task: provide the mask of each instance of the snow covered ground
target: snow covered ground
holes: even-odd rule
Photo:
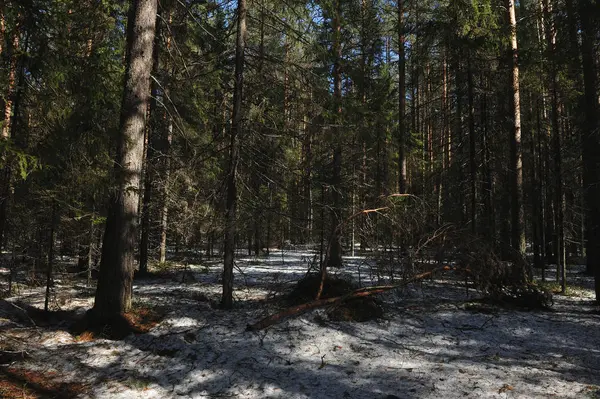
[[[136,302],[163,310],[166,317],[148,333],[129,337],[121,341],[97,340],[82,342],[60,328],[47,329],[32,326],[25,315],[18,324],[6,312],[21,312],[6,301],[0,308],[0,343],[27,352],[27,357],[12,364],[11,368],[32,371],[62,382],[82,384],[82,398],[387,398],[535,398],[600,398],[600,314],[593,304],[590,280],[573,271],[579,286],[575,296],[555,296],[554,311],[530,312],[472,306],[475,292],[466,293],[464,286],[441,279],[429,280],[383,296],[385,319],[361,323],[328,321],[322,309],[305,314],[259,332],[245,332],[247,325],[275,311],[278,301],[271,300],[306,274],[312,255],[291,251],[272,253],[270,257],[246,258],[237,261],[236,280],[236,308],[231,311],[216,310],[210,304],[219,300],[219,264],[215,262],[188,266],[187,271],[174,272],[166,279],[139,280],[135,284]],[[92,291],[83,287],[71,289],[57,287],[55,306],[81,312],[92,306]],[[357,257],[346,260],[349,265],[340,272],[350,274],[363,285],[378,279],[373,262]],[[43,306],[42,288],[24,290],[8,301]]]

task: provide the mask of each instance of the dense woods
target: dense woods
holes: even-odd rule
[[[50,290],[53,260],[58,256],[76,257],[80,271],[90,279],[99,271],[94,317],[105,318],[126,312],[131,305],[134,269],[141,275],[181,254],[224,257],[222,307],[232,308],[236,254],[243,252],[259,255],[279,246],[313,248],[323,277],[329,267],[344,267],[344,256],[360,251],[382,256],[399,270],[409,270],[415,257],[430,249],[443,258],[441,248],[456,248],[465,237],[513,265],[524,261],[526,275],[556,264],[556,280],[567,290],[566,269],[586,261],[588,274],[596,273],[596,296],[600,297],[600,114],[598,81],[600,8],[595,0],[461,1],[324,0],[320,1],[204,1],[138,0],[129,2],[87,1],[6,0],[0,8],[1,38],[2,174],[0,178],[0,232],[2,248],[13,267],[47,275]],[[448,243],[440,244],[436,233],[445,230]]]
[[[513,393],[523,397],[595,397],[600,393],[598,344],[600,279],[600,2],[593,0],[0,0],[0,397],[280,397],[391,398],[491,396]]]

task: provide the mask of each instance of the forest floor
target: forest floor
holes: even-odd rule
[[[0,302],[0,397],[15,398],[59,397],[103,398],[370,398],[549,398],[600,398],[600,313],[593,303],[592,280],[578,267],[570,268],[568,295],[555,295],[551,311],[527,311],[482,305],[475,290],[466,291],[462,282],[441,275],[380,296],[385,313],[383,318],[362,323],[330,321],[323,309],[296,316],[260,332],[245,332],[247,325],[283,308],[281,296],[305,275],[312,255],[293,251],[272,253],[270,257],[244,258],[237,261],[235,307],[231,312],[215,308],[221,292],[219,262],[207,262],[161,273],[159,277],[135,280],[134,290],[140,323],[146,325],[147,332],[116,341],[86,335],[74,336],[68,332],[67,323],[74,317],[80,316],[93,305],[93,290],[82,281],[56,278],[50,307],[56,310],[49,319],[40,316],[44,301],[44,289],[19,284],[15,295]],[[347,266],[339,272],[360,281],[363,286],[377,281],[373,262],[357,257],[346,259]]]

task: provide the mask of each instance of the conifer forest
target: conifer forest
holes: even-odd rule
[[[5,398],[547,398],[600,398],[600,1],[591,0],[0,0],[0,397]]]

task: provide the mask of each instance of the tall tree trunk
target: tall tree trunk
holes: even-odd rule
[[[482,73],[481,80],[482,93],[481,96],[481,140],[483,172],[482,192],[483,202],[483,236],[491,243],[495,244],[496,239],[495,235],[496,231],[495,224],[493,198],[493,181],[491,160],[492,158],[491,154],[488,124],[488,101],[486,92],[489,86],[487,76]]]
[[[8,86],[6,98],[4,102],[3,115],[4,117],[1,134],[2,140],[5,141],[12,139],[13,121],[13,106],[18,95],[17,88],[18,81],[22,80],[23,67],[19,68],[19,25],[16,26],[13,35],[11,43],[8,47],[9,59],[8,82]],[[5,151],[2,155],[2,161],[3,165],[0,177],[0,249],[3,247],[8,216],[8,206],[11,195],[11,180],[12,172],[11,161]],[[4,33],[4,17],[2,19],[2,29]],[[3,42],[4,34],[0,36],[0,42]],[[17,78],[18,70],[20,76]]]
[[[173,103],[170,97],[170,90],[171,84],[168,78],[173,75],[175,71],[169,71],[169,60],[165,64],[165,70],[167,74],[164,85],[164,99],[165,107],[163,115],[163,121],[164,123],[160,140],[160,148],[162,161],[161,163],[162,180],[161,193],[160,223],[159,261],[159,263],[166,263],[167,245],[168,221],[168,213],[169,209],[168,204],[170,188],[171,162],[171,148],[173,137],[173,119],[170,106],[165,105]],[[169,32],[166,42],[166,50],[170,55],[172,38]],[[168,31],[170,32],[173,16],[170,9],[168,12]]]
[[[444,180],[450,168],[452,159],[452,151],[451,142],[452,138],[449,126],[448,106],[449,102],[448,95],[448,74],[447,51],[447,47],[444,51],[442,63],[442,145],[443,149],[442,168],[440,175],[440,183],[438,203],[438,224],[441,224],[443,214],[449,203],[449,190],[444,184]]]
[[[162,156],[162,176],[160,222],[159,263],[166,263],[168,223],[168,209],[169,185],[171,170],[171,162],[170,149],[173,137],[173,119],[166,110],[164,118],[166,119],[166,127],[161,146]],[[169,97],[169,91],[166,87],[165,90],[166,97]]]
[[[506,5],[508,13],[510,28],[511,67],[510,82],[512,97],[510,105],[511,109],[512,126],[510,138],[510,161],[511,159],[510,170],[511,212],[511,227],[512,231],[511,238],[513,248],[521,254],[525,253],[524,215],[523,200],[523,177],[522,160],[521,137],[521,122],[520,99],[518,55],[517,26],[514,0],[506,0]]]
[[[398,114],[398,139],[399,143],[398,154],[398,187],[400,193],[406,193],[407,164],[406,159],[406,142],[405,119],[406,98],[405,67],[405,38],[404,33],[405,29],[403,0],[398,0],[397,6],[398,8],[398,52],[399,60],[398,64],[399,72],[399,91]]]
[[[597,73],[596,64],[597,56],[594,45],[598,29],[597,2],[590,0],[580,0],[579,7],[581,22],[582,43],[581,48],[582,55],[584,90],[582,101],[582,107],[584,115],[584,124],[581,134],[584,176],[584,188],[587,211],[587,245],[586,249],[587,257],[587,272],[595,274],[595,283],[596,301],[600,303],[600,239],[600,184],[600,143],[598,138],[600,105],[598,104],[597,87]]]
[[[115,170],[117,189],[111,200],[103,241],[99,275],[94,307],[91,313],[96,323],[111,322],[130,309],[132,300],[132,282],[134,267],[139,195],[140,177],[142,170],[145,118],[150,92],[150,79],[157,7],[157,0],[133,0],[130,7],[128,24],[126,68],[123,97],[121,108],[120,131],[115,164]]]
[[[454,63],[455,79],[456,114],[454,123],[453,146],[453,154],[455,157],[454,168],[458,181],[455,190],[456,199],[454,198],[457,208],[453,210],[457,213],[454,220],[460,222],[465,222],[464,178],[463,165],[463,153],[462,149],[463,137],[463,76],[461,63],[462,55],[462,44],[457,44]]]
[[[231,131],[230,152],[230,159],[227,180],[226,221],[225,231],[224,252],[223,289],[221,304],[226,310],[232,308],[233,304],[233,277],[235,246],[235,238],[237,230],[236,221],[237,199],[237,193],[236,178],[240,146],[239,141],[242,134],[242,108],[244,59],[246,32],[246,0],[238,0],[237,17],[236,51],[235,60],[235,79],[233,101],[233,123]]]
[[[469,108],[469,159],[470,181],[470,208],[471,230],[474,235],[477,231],[477,175],[476,152],[475,121],[474,92],[474,87],[471,54],[471,50],[468,48],[467,65],[468,104]]]
[[[160,69],[159,60],[160,48],[161,20],[160,14],[158,13],[155,26],[156,32],[153,47],[153,56],[152,75],[154,78],[151,82],[151,96],[149,102],[149,111],[147,115],[146,126],[147,138],[144,165],[145,170],[144,177],[144,187],[141,211],[142,215],[141,220],[140,260],[139,269],[140,273],[144,274],[148,272],[149,244],[151,212],[151,205],[153,201],[153,192],[155,180],[155,174],[156,138],[158,134],[157,99],[159,87],[157,81]]]
[[[556,237],[555,246],[556,250],[557,280],[561,281],[562,292],[566,292],[566,266],[564,263],[564,223],[563,200],[562,166],[561,142],[559,120],[558,85],[558,69],[556,55],[556,28],[552,12],[551,4],[549,0],[543,0],[543,4],[545,19],[547,26],[545,30],[548,54],[550,64],[549,91],[551,95],[551,119],[553,156],[554,162],[555,205]]]
[[[4,106],[4,123],[2,127],[2,139],[9,139],[11,136],[11,126],[13,111],[14,98],[16,94],[17,74],[19,55],[19,27],[18,24],[13,33],[11,45],[9,47],[9,58],[8,81],[8,87],[6,99]]]
[[[331,211],[332,220],[328,259],[327,266],[340,267],[342,263],[341,230],[340,226],[342,218],[341,215],[341,191],[342,155],[342,130],[340,126],[342,122],[342,70],[341,63],[342,59],[341,36],[341,0],[336,0],[333,21],[333,51],[334,57],[333,76],[335,116],[335,123],[333,143],[333,154],[332,165],[333,169],[332,180],[332,187],[333,207]]]

